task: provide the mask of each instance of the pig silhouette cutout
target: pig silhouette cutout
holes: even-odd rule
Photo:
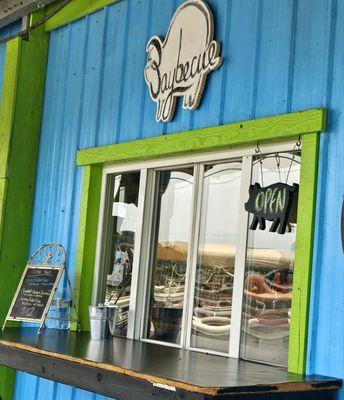
[[[249,192],[249,198],[245,205],[245,210],[253,214],[253,219],[249,229],[256,230],[259,225],[259,230],[265,230],[266,226],[266,221],[272,221],[269,231],[284,234],[287,228],[290,232],[290,223],[296,222],[299,185],[295,183],[291,186],[283,183],[276,183],[266,187],[262,187],[258,182],[253,185],[250,185]]]
[[[144,74],[145,80],[148,86],[152,100],[157,103],[156,120],[160,122],[167,122],[172,120],[175,112],[178,97],[183,97],[183,108],[191,110],[195,109],[199,106],[208,74],[220,66],[223,58],[219,57],[220,49],[220,44],[214,40],[214,21],[210,8],[201,0],[189,0],[177,9],[170,24],[165,40],[163,41],[157,36],[153,36],[149,41],[146,48],[148,54]]]

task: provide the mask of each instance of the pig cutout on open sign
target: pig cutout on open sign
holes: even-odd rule
[[[272,221],[269,231],[284,234],[287,228],[290,233],[291,229],[290,223],[296,223],[297,217],[297,209],[299,185],[295,183],[291,186],[281,182],[277,182],[266,187],[262,187],[258,182],[249,186],[249,198],[245,205],[245,210],[248,212],[253,214],[253,219],[249,229],[254,230],[259,226],[259,230],[265,230],[266,226],[266,220]]]
[[[206,81],[208,73],[216,69],[221,65],[222,59],[219,55],[220,51],[220,44],[214,40],[214,21],[212,13],[207,4],[200,0],[189,0],[178,8],[174,15],[169,27],[166,38],[163,42],[159,37],[155,36],[150,39],[147,45],[148,60],[144,72],[145,80],[149,88],[151,97],[157,104],[156,121],[161,122],[170,122],[174,115],[178,96],[183,98],[183,108],[191,110],[195,109],[199,106]]]

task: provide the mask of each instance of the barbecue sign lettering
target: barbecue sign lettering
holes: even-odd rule
[[[272,221],[269,231],[285,234],[289,222],[296,222],[296,213],[298,194],[299,184],[293,184],[293,187],[283,183],[276,183],[266,187],[262,187],[258,182],[253,185],[250,185],[249,192],[249,199],[245,204],[245,210],[253,214],[253,219],[249,229],[256,230],[259,225],[259,230],[265,230],[266,226],[266,220]]]
[[[172,120],[174,115],[178,97],[183,97],[183,109],[194,110],[199,106],[208,74],[220,66],[223,58],[219,57],[220,49],[220,44],[214,40],[214,20],[210,8],[201,0],[189,0],[180,6],[175,13],[169,27],[165,40],[163,41],[157,36],[153,36],[149,41],[146,48],[148,55],[147,63],[144,72],[144,76],[149,89],[152,100],[157,103],[156,120],[160,122],[168,122]]]

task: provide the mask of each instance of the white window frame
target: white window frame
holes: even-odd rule
[[[128,321],[127,338],[173,347],[184,348],[189,350],[235,358],[240,358],[241,323],[244,279],[248,230],[248,214],[244,208],[244,204],[247,200],[248,188],[251,182],[253,159],[257,149],[251,146],[221,151],[209,152],[190,156],[174,157],[131,163],[104,166],[102,174],[102,181],[96,252],[93,287],[92,304],[98,304],[101,299],[101,284],[104,280],[104,271],[102,267],[102,238],[104,230],[104,221],[108,176],[117,173],[140,171],[140,177],[138,207],[138,228],[135,237],[135,244]],[[193,296],[197,261],[198,239],[201,205],[201,195],[197,195],[198,201],[195,205],[195,193],[201,193],[201,188],[203,177],[202,164],[223,161],[234,161],[238,159],[242,161],[241,187],[239,197],[239,219],[242,223],[238,224],[232,304],[233,311],[231,318],[231,327],[228,354],[210,350],[192,347],[190,344],[193,307]],[[173,168],[184,165],[194,165],[198,179],[194,183],[193,188],[191,218],[187,266],[187,276],[185,284],[185,291],[181,338],[181,344],[170,343],[144,338],[145,321],[147,316],[148,303],[146,294],[149,282],[149,260],[153,243],[151,237],[153,218],[155,175],[157,169]],[[259,144],[259,148],[262,154],[292,151],[295,145],[295,140],[268,144]]]

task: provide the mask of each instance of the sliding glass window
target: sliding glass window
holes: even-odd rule
[[[138,202],[140,178],[140,172],[130,172],[126,173],[112,174],[107,176],[107,196],[105,208],[102,259],[101,259],[103,274],[103,278],[100,282],[99,295],[103,303],[107,305],[114,305],[118,306],[118,317],[116,327],[116,335],[121,336],[126,336],[131,289],[131,283],[133,267],[133,261],[135,249],[135,236],[138,223]]]
[[[283,227],[283,220],[278,227],[273,227],[274,221],[266,221],[265,229],[248,230],[248,239],[244,287],[241,352],[242,357],[264,362],[281,365],[287,365],[288,353],[293,277],[295,246],[297,223],[297,201],[294,201],[285,228],[285,233],[279,235],[278,230]],[[299,183],[301,157],[299,150],[294,152],[282,153],[256,157],[253,162],[252,184],[258,183],[263,187],[268,187],[279,182],[292,187]],[[270,208],[281,207],[291,193],[283,192],[281,197],[276,189],[274,196],[274,191],[266,192],[263,207]],[[250,217],[250,225],[253,221],[253,216]]]
[[[190,347],[216,351],[228,354],[231,322],[233,286],[234,280],[239,200],[241,177],[241,162],[227,162],[213,165],[204,165],[200,191],[201,201],[198,243],[197,252],[197,261],[193,301],[192,325]]]
[[[232,151],[165,160],[155,160],[138,165],[121,167],[107,167],[104,171],[102,205],[98,237],[98,263],[95,270],[95,300],[106,304],[119,306],[116,334],[135,339],[200,351],[282,365],[287,364],[295,243],[297,224],[297,191],[283,221],[271,218],[271,213],[281,211],[288,191],[299,183],[301,148],[295,148],[295,142],[287,144],[266,146],[258,154],[256,149]],[[265,193],[257,196],[254,205],[260,213],[258,220],[252,210],[247,211],[245,205],[251,196],[252,188],[259,188]],[[287,189],[277,198],[277,189],[269,189],[277,184]]]
[[[171,343],[180,344],[185,296],[185,285],[187,266],[192,203],[194,175],[193,166],[155,172],[155,186],[154,211],[152,233],[153,242],[151,247],[152,251],[149,264],[150,274],[150,283],[147,295],[149,304],[147,316],[145,338]]]

